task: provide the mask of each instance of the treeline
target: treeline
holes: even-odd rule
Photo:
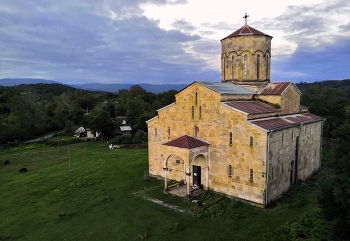
[[[300,83],[296,85],[300,88],[302,93],[301,98],[301,104],[305,106],[309,107],[309,111],[314,114],[325,118],[323,136],[327,138],[332,138],[336,132],[336,130],[347,120],[346,111],[350,104],[350,79],[339,81],[329,81],[309,83]]]
[[[67,134],[72,135],[75,130],[81,126],[88,127],[96,131],[100,131],[102,138],[109,138],[117,133],[122,122],[117,116],[127,116],[127,125],[131,126],[134,131],[147,131],[147,126],[145,121],[152,118],[157,114],[156,110],[175,101],[174,95],[178,92],[174,90],[158,94],[147,92],[138,85],[134,85],[128,90],[124,89],[116,93],[83,90],[59,84],[35,84],[33,85],[22,85],[11,87],[6,87],[0,86],[0,144],[17,141],[25,141],[35,137],[41,135],[51,132],[64,130]]]
[[[323,88],[329,88],[343,91],[348,99],[350,99],[350,79],[346,79],[342,80],[327,80],[320,82],[308,83],[304,82],[296,83],[297,86],[301,92],[302,92],[306,91],[309,87],[315,84],[317,84],[321,86]]]
[[[330,159],[326,164],[334,171],[322,179],[319,184],[318,202],[323,214],[323,217],[330,222],[325,223],[316,215],[312,221],[317,225],[331,225],[332,233],[332,240],[350,240],[350,160],[350,79],[340,81],[332,81],[316,82],[311,84],[307,84],[307,88],[301,88],[303,93],[301,97],[301,103],[309,108],[310,112],[325,118],[323,136],[332,140],[331,141]]]

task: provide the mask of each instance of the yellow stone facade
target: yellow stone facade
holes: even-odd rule
[[[270,83],[270,66],[271,36],[251,35],[222,39],[222,83],[212,82],[194,82],[175,95],[176,102],[158,110],[158,115],[147,122],[148,128],[149,174],[164,180],[166,189],[168,180],[183,181],[187,186],[187,193],[190,194],[190,186],[201,183],[205,188],[264,207],[272,201],[278,198],[299,180],[304,180],[320,169],[322,128],[323,119],[300,110],[300,90],[292,83]],[[167,144],[184,136],[188,136],[207,144],[189,148]],[[247,60],[246,78],[244,77],[244,55],[248,55]],[[257,54],[261,56],[258,71],[256,63]]]

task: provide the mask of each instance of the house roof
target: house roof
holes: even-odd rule
[[[237,30],[221,40],[221,41],[228,38],[243,36],[250,35],[267,36],[271,37],[272,39],[272,36],[266,34],[248,25],[245,25],[243,26]]]
[[[250,114],[258,114],[269,113],[280,112],[280,110],[273,107],[264,103],[257,101],[232,101],[228,102],[224,102],[224,104],[244,112]]]
[[[289,86],[293,84],[292,82],[272,82],[274,83],[269,83],[260,94],[261,95],[281,95]],[[300,94],[302,94],[301,93],[297,87],[296,87],[298,90]]]
[[[79,127],[75,132],[75,134],[80,134],[81,132],[85,132],[85,131],[84,127]]]
[[[252,121],[249,122],[264,129],[270,131],[275,130],[279,130],[289,128],[294,126],[298,126],[302,124],[306,124],[316,122],[323,121],[324,119],[318,116],[308,113],[304,114],[300,114],[284,116],[273,118],[263,119]]]
[[[131,131],[132,130],[130,126],[120,126],[120,130],[123,131]]]
[[[178,138],[163,144],[164,145],[176,147],[190,149],[209,145],[209,144],[205,142],[195,138],[191,137],[187,135],[185,135]]]
[[[245,94],[249,94],[252,95],[257,93],[242,87],[236,85],[231,83],[213,82],[198,81],[196,82],[208,88],[221,94],[241,94],[241,95]]]

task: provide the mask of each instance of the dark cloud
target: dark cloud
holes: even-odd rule
[[[137,6],[133,10],[124,4],[124,10],[115,13],[113,9],[122,3],[114,0],[112,5],[106,6],[102,5],[98,9],[95,4],[78,3],[70,4],[53,2],[49,4],[44,3],[36,4],[26,2],[21,6],[15,5],[9,1],[4,5],[0,6],[0,65],[0,78],[13,77],[36,77],[49,78],[60,81],[91,82],[130,82],[134,83],[172,81],[179,83],[191,83],[195,78],[206,79],[214,74],[210,71],[203,71],[203,66],[208,66],[205,61],[183,50],[183,44],[201,40],[200,35],[190,35],[177,30],[167,31],[158,27],[159,22],[150,20],[137,14]],[[152,1],[158,4],[176,4],[184,1]],[[129,11],[132,15],[119,16],[124,11]],[[114,20],[111,11],[117,15]]]
[[[272,77],[274,81],[278,81],[289,80],[297,82],[303,81],[307,82],[320,81],[327,79],[347,79],[350,75],[350,37],[339,37],[336,42],[329,43],[325,43],[318,47],[317,49],[306,46],[300,47],[291,55],[287,56],[276,61],[272,61]]]

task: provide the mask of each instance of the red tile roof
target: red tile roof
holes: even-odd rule
[[[269,130],[279,130],[289,128],[294,126],[298,126],[302,124],[306,124],[316,122],[323,121],[324,119],[318,116],[308,113],[304,114],[299,114],[287,116],[268,119],[259,120],[251,121],[250,122],[264,129]]]
[[[257,114],[270,113],[274,113],[274,112],[278,113],[280,110],[277,109],[264,103],[257,101],[233,101],[229,102],[225,102],[223,103],[229,106],[242,111],[249,114]]]
[[[290,123],[285,120],[281,118],[275,118],[271,119],[269,119],[253,121],[250,122],[264,129],[269,130],[275,130],[289,128],[293,126],[297,126],[299,124],[291,123]]]
[[[182,136],[169,142],[162,144],[164,145],[176,147],[190,149],[209,145],[209,144],[205,142],[195,138],[191,137],[187,135],[183,135],[185,136]]]
[[[244,25],[244,26],[234,32],[221,40],[221,41],[225,39],[235,37],[249,35],[254,35],[267,36],[272,37],[268,35],[248,25]]]
[[[292,84],[292,82],[274,82],[276,83],[271,83],[267,85],[267,87],[259,94],[262,95],[281,95],[288,87],[288,86]]]
[[[310,113],[306,113],[306,114],[292,116],[290,117],[286,117],[287,120],[297,123],[304,123],[302,124],[310,123],[318,121],[322,121],[323,119],[323,118]]]

